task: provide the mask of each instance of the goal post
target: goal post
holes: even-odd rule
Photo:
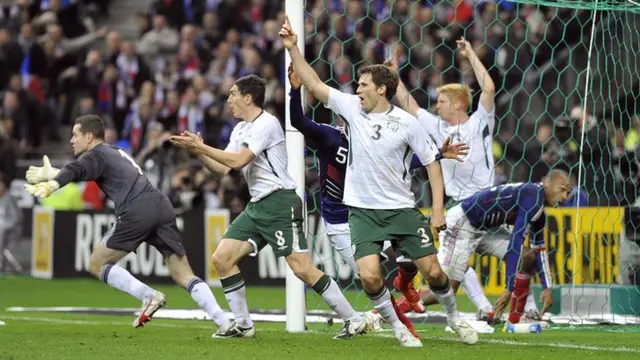
[[[305,176],[305,143],[303,135],[291,125],[289,109],[290,97],[286,95],[285,100],[286,111],[286,145],[288,161],[288,172],[297,183],[296,192],[306,205]],[[305,330],[306,307],[304,283],[296,277],[290,267],[286,264],[286,331],[291,332],[301,332]],[[303,20],[304,14],[304,0],[285,0],[285,11],[289,18],[294,32],[298,34],[298,47],[304,55],[305,39]],[[303,209],[303,233],[306,233],[307,214],[305,205]],[[289,66],[291,60],[287,52],[285,63],[285,71]],[[289,82],[285,81],[287,95],[290,90]]]

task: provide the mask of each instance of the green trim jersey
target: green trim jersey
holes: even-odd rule
[[[232,152],[240,152],[242,147],[247,147],[257,158],[242,168],[242,172],[247,182],[252,202],[256,202],[278,190],[292,190],[296,189],[296,184],[287,171],[287,156],[284,132],[279,120],[270,113],[264,111],[251,122],[242,121],[235,126],[231,134],[229,143],[225,151]]]
[[[411,190],[411,175],[409,171],[413,154],[417,156],[424,167],[434,161],[438,151],[426,132],[415,117],[395,106],[385,113],[366,113],[362,110],[360,97],[330,89],[327,107],[343,117],[347,123],[349,142],[349,154],[343,201],[347,206],[369,209],[393,209],[412,208],[416,206],[414,195]]]
[[[421,108],[417,115],[419,122],[423,126],[437,146],[441,147],[446,138],[451,137],[453,143],[466,143],[469,147],[468,154],[462,158],[463,162],[444,158],[441,162],[446,194],[456,201],[461,201],[478,192],[494,186],[494,161],[492,153],[492,141],[495,124],[495,110],[488,112],[480,103],[477,109],[466,122],[458,125],[451,125],[447,122]]]

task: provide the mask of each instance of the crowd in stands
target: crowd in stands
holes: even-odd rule
[[[59,134],[59,126],[71,124],[76,115],[98,113],[108,122],[107,140],[128,150],[158,188],[169,195],[176,208],[185,210],[195,206],[230,208],[233,215],[240,212],[250,196],[238,171],[219,179],[209,174],[199,163],[167,142],[169,134],[186,130],[201,133],[208,145],[223,149],[236,122],[226,105],[227,93],[238,77],[254,73],[268,80],[265,109],[285,121],[285,86],[284,49],[277,35],[284,18],[284,0],[156,0],[146,13],[139,13],[137,38],[94,26],[101,16],[107,16],[110,2],[95,0],[17,0],[0,11],[0,111],[3,139],[0,152],[0,170],[8,179],[14,171],[3,159],[14,159],[41,145],[43,141],[66,141],[66,134]],[[555,52],[580,40],[588,12],[515,4],[508,1],[449,0],[412,1],[308,0],[304,23],[306,35],[305,54],[321,77],[343,91],[354,92],[357,66],[364,63],[382,63],[396,44],[402,43],[401,75],[421,106],[428,109],[437,95],[435,88],[446,82],[462,82],[477,89],[470,67],[455,54],[455,40],[463,36],[470,40],[500,89],[509,89],[518,85],[527,66],[545,64]],[[564,165],[576,174],[578,132],[570,132],[568,140],[560,137],[556,122],[540,125],[536,134],[501,133],[498,127],[518,128],[513,124],[501,124],[499,113],[493,151],[497,162],[497,182],[539,180],[550,166]],[[587,181],[602,183],[615,194],[636,178],[635,166],[640,120],[606,132],[601,120],[587,114],[593,156],[585,158]],[[331,123],[333,114],[308,96],[306,110],[318,122]],[[416,173],[415,189],[421,205],[429,206],[425,174]],[[319,186],[313,160],[309,155],[307,185],[312,195]],[[106,205],[96,194],[84,202],[97,209]],[[626,194],[614,197],[632,203],[637,196]],[[608,156],[607,166],[594,165],[599,156]],[[582,203],[606,203],[590,196]],[[582,116],[568,113],[568,119]]]

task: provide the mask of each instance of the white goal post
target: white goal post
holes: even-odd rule
[[[304,156],[305,144],[303,135],[291,125],[289,109],[290,98],[287,94],[285,103],[286,109],[286,145],[288,161],[288,172],[297,183],[296,192],[303,201],[303,233],[306,234],[307,222],[305,195],[305,161]],[[291,332],[300,332],[305,331],[306,306],[305,287],[303,282],[295,276],[291,269],[287,264],[286,281],[286,331]],[[304,0],[285,0],[285,12],[289,17],[293,30],[298,36],[298,47],[304,56],[305,41],[304,26]],[[289,54],[286,51],[285,72],[291,61]],[[290,92],[290,82],[285,81],[286,94]]]

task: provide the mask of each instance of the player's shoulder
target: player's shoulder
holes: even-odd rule
[[[489,112],[483,105],[479,103],[477,108],[476,109],[472,114],[470,117],[471,120],[475,119],[480,120],[495,117],[495,104],[493,107]]]
[[[538,183],[526,182],[519,185],[518,191],[521,195],[530,197],[534,197],[538,199],[538,202],[544,202],[544,188],[542,183]]]
[[[392,106],[392,107],[388,113],[389,118],[395,117],[404,122],[413,122],[417,123],[417,118],[403,109],[397,106],[393,105]]]
[[[358,106],[358,110],[360,106],[360,99],[357,95],[344,92],[332,87],[330,87],[329,94],[329,99],[332,100],[337,100],[348,101],[357,102]]]
[[[117,151],[118,148],[114,145],[109,144],[105,143],[102,143],[86,151],[80,155],[79,159],[90,157],[90,158],[99,157],[103,158],[109,154],[110,152]]]

